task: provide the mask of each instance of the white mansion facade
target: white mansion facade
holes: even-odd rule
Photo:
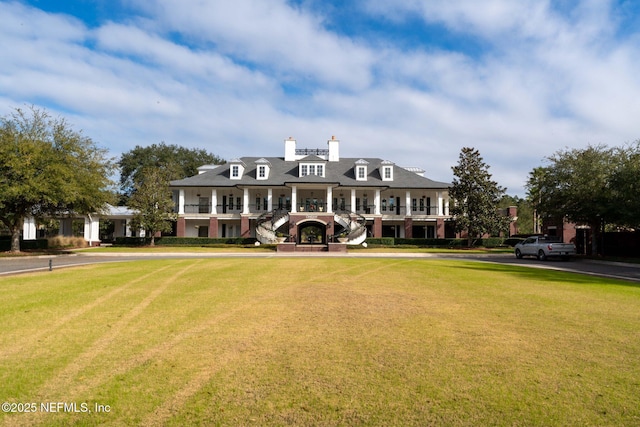
[[[432,238],[453,237],[453,232],[448,230],[449,208],[448,183],[434,181],[423,176],[424,170],[399,167],[392,162],[376,158],[339,158],[339,140],[332,137],[326,149],[297,149],[295,140],[291,138],[284,141],[285,157],[244,157],[219,165],[201,166],[198,175],[170,182],[178,215],[176,234],[180,237],[254,237],[264,244],[283,240],[296,245],[312,244],[325,245],[339,240],[353,244],[361,243],[368,237],[423,237]]]

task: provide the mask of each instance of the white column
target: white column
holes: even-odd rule
[[[99,217],[97,216],[88,215],[85,219],[85,239],[89,242],[99,242]],[[88,218],[88,223],[86,222]]]
[[[375,212],[373,212],[377,215],[380,215],[381,213],[381,204],[380,206],[381,201],[380,194],[380,190],[378,189],[376,190],[375,191],[374,201],[375,207]]]
[[[92,241],[91,240],[91,220],[90,216],[88,216],[84,218],[84,239],[88,242]]]
[[[405,199],[406,211],[405,215],[407,216],[411,216],[411,192],[408,190],[407,189]]]
[[[179,191],[178,210],[178,214],[184,214],[185,212],[185,193],[184,189],[180,189]]]
[[[272,188],[268,188],[267,199],[267,209],[268,211],[272,211],[273,209],[273,190]]]
[[[333,213],[332,198],[333,200],[332,192],[333,188],[332,186],[328,186],[326,192],[326,204],[327,212],[329,213]]]
[[[355,188],[353,188],[351,189],[350,200],[350,210],[351,212],[355,212],[356,202],[356,192]]]
[[[211,194],[211,214],[217,214],[217,189],[212,189]]]
[[[125,237],[132,237],[132,233],[130,224],[131,220],[130,219],[126,219],[126,226]],[[182,189],[181,192],[183,191]]]
[[[244,188],[243,199],[243,214],[248,214],[250,213],[249,204],[249,190],[248,188]]]
[[[291,201],[292,206],[291,211],[293,213],[297,213],[297,186],[293,185],[295,186],[292,186]]]
[[[443,201],[442,192],[438,191],[437,193],[438,205],[438,210],[437,215],[439,216],[443,214]]]
[[[28,217],[24,219],[23,226],[23,240],[35,240],[36,238],[36,223],[35,218],[31,217]]]

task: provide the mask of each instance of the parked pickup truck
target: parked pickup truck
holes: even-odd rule
[[[515,245],[515,255],[519,260],[524,256],[536,256],[538,260],[545,260],[550,257],[559,257],[563,259],[568,259],[576,254],[576,248],[574,244],[570,243],[563,243],[556,239],[545,236],[532,236]]]

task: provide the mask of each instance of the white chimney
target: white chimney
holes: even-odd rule
[[[329,152],[328,161],[332,162],[336,160],[336,162],[340,160],[339,151],[339,140],[335,139],[335,136],[332,136],[331,140],[328,141],[328,146]]]
[[[296,140],[292,138],[294,137],[289,137],[288,139],[284,141],[285,143],[285,161],[295,161],[296,159]]]

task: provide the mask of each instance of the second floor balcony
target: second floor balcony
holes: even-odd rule
[[[404,205],[382,205],[379,210],[380,214],[387,216],[444,216],[448,215],[448,210],[445,206],[441,207],[443,212],[439,212],[438,206],[409,206],[409,210]],[[332,206],[332,211],[351,211],[363,215],[374,215],[377,207],[373,204],[352,206],[347,203],[338,203]],[[329,206],[323,201],[314,201],[308,202],[298,203],[296,211],[301,213],[306,212],[327,212]],[[184,214],[200,214],[204,216],[211,215],[212,209],[211,204],[198,203],[200,204],[184,204]],[[235,203],[233,204],[216,204],[216,214],[241,214],[245,212],[244,205]],[[264,203],[254,204],[249,204],[249,213],[254,214],[261,214],[268,211],[268,204]],[[292,212],[291,202],[282,204],[274,204],[272,209],[278,209]],[[174,211],[178,211],[177,205]]]

